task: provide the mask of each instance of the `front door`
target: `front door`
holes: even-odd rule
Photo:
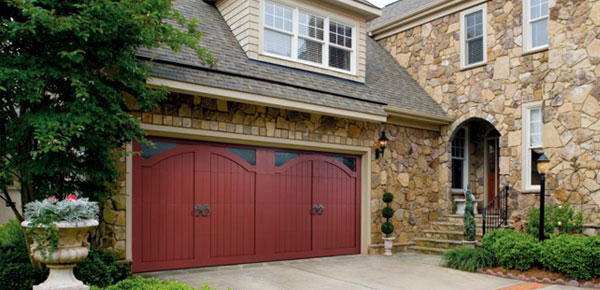
[[[486,189],[487,193],[487,197],[486,204],[490,202],[497,195],[499,191],[499,170],[498,166],[499,162],[499,156],[498,147],[499,137],[491,137],[487,138],[486,145],[486,169],[487,187]]]

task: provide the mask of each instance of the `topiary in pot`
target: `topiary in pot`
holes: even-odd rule
[[[464,214],[464,239],[471,242],[475,241],[476,231],[476,227],[474,209],[474,200],[472,192],[470,190],[466,190],[465,193],[466,204]]]
[[[384,241],[384,245],[385,251],[384,255],[388,256],[392,256],[392,250],[394,237],[390,237],[394,230],[394,226],[390,221],[394,214],[394,209],[389,205],[393,200],[393,194],[387,192],[383,194],[382,202],[386,203],[386,207],[382,211],[382,215],[386,220],[381,227],[381,231],[385,234]]]

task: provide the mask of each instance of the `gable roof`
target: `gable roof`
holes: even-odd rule
[[[358,2],[364,4],[365,4],[372,7],[378,8],[380,7],[378,7],[370,2],[371,1],[363,0],[355,0],[353,1]]]
[[[385,25],[398,19],[401,19],[418,11],[425,8],[437,3],[446,1],[444,0],[398,0],[398,1],[391,3],[387,5],[383,8],[381,16],[370,21],[367,25],[368,30],[373,30]]]
[[[439,106],[425,92],[395,61],[378,43],[368,37],[367,44],[367,64],[365,84],[336,77],[249,59],[237,41],[226,22],[215,7],[201,0],[176,0],[173,7],[188,18],[196,17],[200,19],[199,29],[205,33],[201,43],[220,61],[213,67],[202,64],[192,50],[185,48],[180,52],[176,53],[165,47],[151,50],[141,49],[138,54],[141,58],[154,59],[151,76],[195,84],[267,96],[336,108],[385,116],[384,106],[392,105],[419,113],[426,113],[441,117],[446,116]]]

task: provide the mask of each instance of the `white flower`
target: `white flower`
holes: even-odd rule
[[[558,226],[561,226],[561,222],[559,221],[557,222]]]

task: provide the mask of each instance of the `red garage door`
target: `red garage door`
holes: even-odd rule
[[[133,159],[133,270],[137,272],[310,257],[360,253],[360,157],[278,149],[193,142],[155,138],[153,147],[135,145],[134,150],[143,152]]]

